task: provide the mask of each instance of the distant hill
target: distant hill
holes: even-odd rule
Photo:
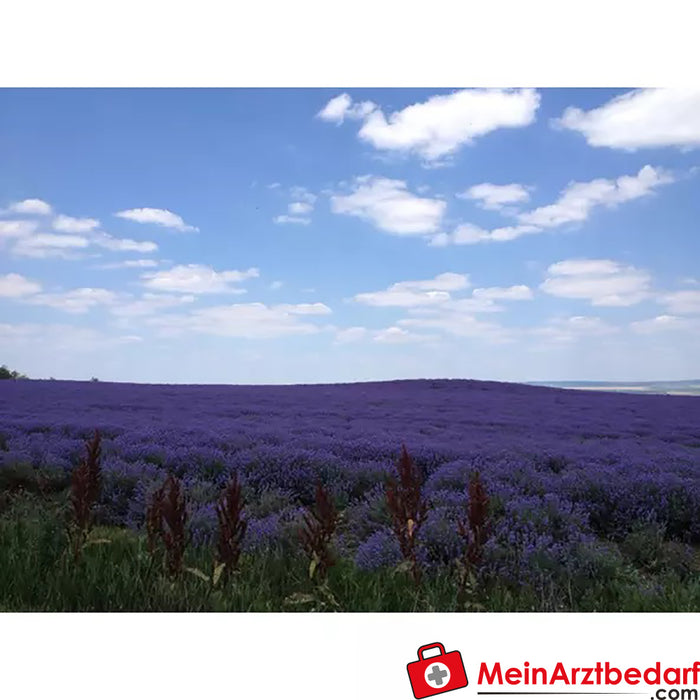
[[[529,382],[530,385],[572,389],[620,392],[626,393],[643,394],[700,395],[700,379],[692,380],[668,381],[636,382],[613,382],[579,381],[551,382]]]

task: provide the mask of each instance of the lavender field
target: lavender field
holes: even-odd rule
[[[51,381],[7,381],[0,386],[0,483],[40,474],[45,483],[66,484],[94,429],[101,431],[103,485],[97,512],[99,523],[142,531],[148,499],[170,473],[180,478],[187,496],[188,531],[192,548],[211,545],[216,533],[215,499],[231,476],[237,474],[245,495],[248,526],[242,548],[249,556],[298,545],[296,534],[304,509],[311,504],[318,481],[329,490],[342,515],[333,547],[359,571],[375,573],[390,570],[400,562],[400,550],[386,511],[385,480],[392,475],[403,444],[423,472],[428,513],[418,537],[418,556],[428,579],[450,569],[463,547],[455,525],[465,510],[469,476],[479,470],[490,500],[490,529],[479,574],[480,580],[515,590],[525,587],[543,600],[549,593],[612,575],[611,567],[634,566],[637,596],[660,594],[654,567],[663,566],[683,579],[697,577],[700,540],[700,398],[683,396],[635,396],[461,380],[424,380],[339,385],[277,386],[170,386]]]

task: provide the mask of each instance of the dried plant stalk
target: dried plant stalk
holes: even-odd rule
[[[421,571],[417,556],[417,536],[420,529],[425,520],[427,512],[427,505],[421,493],[423,478],[422,472],[410,456],[404,444],[397,467],[398,480],[392,478],[388,482],[386,488],[386,497],[388,509],[391,517],[393,530],[398,540],[403,558],[410,563],[412,577],[417,587],[420,583]]]
[[[468,496],[467,517],[458,521],[458,531],[464,543],[464,548],[458,592],[458,606],[464,608],[468,596],[467,591],[475,569],[480,565],[483,559],[484,547],[489,535],[490,526],[488,518],[489,512],[489,499],[480,474],[477,470],[471,477],[468,489]]]
[[[169,576],[176,577],[182,572],[186,542],[186,524],[187,520],[186,501],[180,481],[171,474],[165,482],[153,495],[146,514],[146,519],[149,547],[152,556],[156,556],[158,539],[163,544],[165,551],[165,567]]]
[[[319,483],[316,487],[314,507],[304,514],[304,525],[300,531],[300,537],[303,547],[311,560],[309,572],[311,579],[316,575],[318,579],[323,580],[326,576],[329,568],[336,563],[330,548],[330,544],[338,522],[338,513],[332,498],[328,491]]]
[[[99,497],[101,482],[101,438],[99,430],[95,430],[94,437],[85,443],[86,454],[79,464],[73,471],[71,478],[71,494],[70,498],[72,513],[72,519],[70,527],[74,559],[78,560],[84,544],[93,524],[93,509]]]
[[[243,509],[245,504],[241,491],[241,487],[235,474],[227,485],[216,506],[216,510],[218,521],[218,540],[217,547],[218,561],[223,567],[224,582],[228,580],[231,574],[237,569],[242,549],[242,543],[248,523],[243,519]]]

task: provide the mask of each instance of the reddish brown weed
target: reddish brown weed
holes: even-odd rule
[[[86,455],[73,471],[71,478],[71,494],[70,499],[72,510],[71,534],[74,558],[77,562],[93,523],[93,508],[99,497],[101,478],[100,462],[101,454],[101,437],[99,431],[95,430],[93,439],[85,442]]]
[[[466,517],[458,521],[458,531],[464,543],[464,552],[460,567],[461,571],[458,593],[458,606],[463,609],[467,602],[470,587],[475,584],[474,572],[482,562],[484,551],[484,546],[489,534],[489,498],[478,470],[471,476],[468,491],[469,498]]]
[[[243,509],[245,504],[241,491],[241,487],[235,474],[227,485],[216,506],[216,511],[219,525],[217,551],[219,564],[223,566],[223,575],[225,582],[230,577],[231,573],[237,569],[242,547],[242,543],[248,523],[243,519]]]
[[[316,575],[318,579],[323,580],[331,566],[336,563],[330,548],[330,543],[336,528],[338,520],[338,513],[331,496],[319,482],[316,487],[314,507],[304,514],[304,525],[300,531],[300,537],[303,547],[311,560],[309,574],[311,579]]]
[[[393,530],[398,540],[403,558],[410,563],[412,576],[416,586],[420,585],[421,575],[420,566],[417,559],[416,545],[418,532],[425,519],[427,511],[427,505],[421,494],[423,479],[422,470],[414,463],[404,444],[397,467],[398,480],[391,478],[388,482],[386,488],[387,505],[392,521]]]
[[[146,523],[148,536],[149,550],[154,558],[157,553],[157,545],[158,539],[163,544],[165,551],[165,567],[169,576],[175,577],[181,573],[183,566],[186,543],[186,524],[187,520],[186,501],[180,481],[171,474],[165,482],[153,495],[146,514]]]

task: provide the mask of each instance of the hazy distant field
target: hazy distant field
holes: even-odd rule
[[[603,391],[614,391],[619,392],[700,396],[700,380],[686,380],[682,381],[636,382],[631,383],[617,382],[561,382],[533,383],[533,385],[572,389]]]

